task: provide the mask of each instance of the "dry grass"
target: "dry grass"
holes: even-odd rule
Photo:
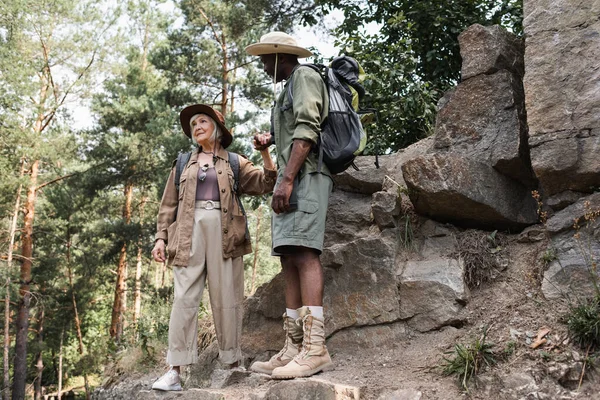
[[[465,282],[469,288],[478,287],[484,283],[495,279],[501,272],[505,270],[508,264],[508,254],[507,249],[508,239],[502,234],[497,233],[497,231],[490,233],[472,230],[474,231],[467,231],[457,236],[458,249],[452,256],[461,258],[465,265],[465,271],[464,278]]]

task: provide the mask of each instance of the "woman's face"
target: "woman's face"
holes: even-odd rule
[[[215,143],[211,143],[211,139],[215,128],[214,124],[208,116],[204,114],[201,114],[191,121],[192,134],[197,143],[204,148],[208,147],[212,149]]]

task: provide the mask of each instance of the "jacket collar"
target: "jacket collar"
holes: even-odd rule
[[[220,159],[228,161],[229,157],[228,152],[227,150],[220,146],[215,156]],[[199,151],[201,151],[201,147],[200,146],[197,150],[192,152],[192,156],[190,158],[190,162],[197,162],[197,159]]]

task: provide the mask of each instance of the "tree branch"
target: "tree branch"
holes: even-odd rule
[[[36,187],[36,190],[39,190],[46,186],[57,182],[70,177],[76,175],[76,173],[72,173],[70,174],[56,178],[52,180],[41,184]]]

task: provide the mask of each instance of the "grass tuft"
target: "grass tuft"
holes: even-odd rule
[[[444,354],[448,355],[443,357],[442,372],[445,375],[455,375],[458,380],[459,384],[464,391],[468,393],[468,385],[483,369],[496,363],[496,357],[492,349],[494,344],[486,342],[487,336],[487,328],[481,337],[469,344],[456,344],[452,350]]]
[[[580,305],[572,307],[566,318],[568,329],[571,339],[583,349],[590,349],[592,350],[600,348],[600,295],[597,295],[590,299],[586,300]]]

